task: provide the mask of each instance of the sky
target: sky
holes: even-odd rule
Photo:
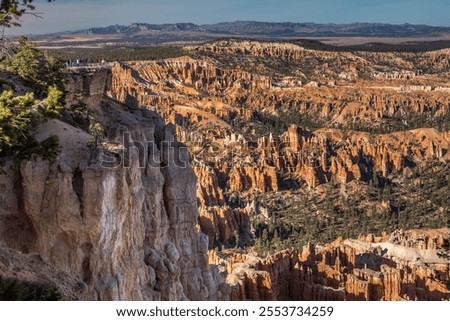
[[[56,0],[50,4],[43,0],[35,0],[36,10],[43,18],[37,18],[29,16],[22,17],[22,27],[7,30],[5,34],[40,34],[107,26],[115,24],[128,25],[133,22],[152,23],[158,24],[163,23],[190,22],[198,24],[204,24],[242,20],[274,22],[350,23],[355,22],[374,22],[398,24],[408,23],[415,24],[425,24],[437,26],[450,26],[450,0],[158,0]]]

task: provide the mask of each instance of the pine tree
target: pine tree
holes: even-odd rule
[[[254,250],[257,254],[258,256],[262,257],[264,252],[263,249],[263,247],[262,243],[261,238],[257,238],[255,242],[254,249]]]
[[[44,97],[49,86],[57,86],[59,90],[64,90],[64,85],[66,78],[65,68],[63,62],[53,57],[46,57],[42,51],[38,49],[25,37],[21,37],[19,40],[19,44],[11,58],[5,61],[5,64],[10,71],[22,78],[25,83],[34,89],[38,96]]]
[[[49,117],[59,117],[60,114],[64,107],[65,96],[63,92],[57,88],[58,87],[54,85],[48,87],[48,94],[46,99],[45,99],[43,104],[45,108],[45,115]]]
[[[31,13],[36,8],[32,4],[33,0],[2,0],[0,4],[0,26],[8,28],[11,27],[15,27],[20,26],[19,20],[22,15],[26,13]],[[49,3],[53,0],[48,0]]]
[[[282,250],[283,245],[277,229],[275,229],[274,233],[273,242],[274,248],[278,251]]]
[[[0,156],[7,156],[18,150],[25,145],[28,137],[31,136],[31,107],[35,102],[33,93],[28,93],[22,96],[18,96],[14,97],[13,91],[3,91],[0,96]]]

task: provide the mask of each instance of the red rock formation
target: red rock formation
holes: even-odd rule
[[[369,134],[369,130],[383,130],[390,126],[409,127],[408,120],[417,117],[437,118],[447,114],[450,103],[450,97],[445,89],[449,87],[446,67],[449,56],[449,51],[417,54],[401,53],[343,53],[309,50],[287,43],[261,43],[250,41],[221,41],[213,43],[186,48],[194,58],[186,57],[144,62],[117,63],[112,66],[112,85],[108,94],[118,100],[134,106],[143,106],[158,113],[176,126],[177,139],[188,147],[194,158],[193,162],[198,179],[197,199],[200,205],[200,227],[209,237],[210,248],[218,240],[227,241],[235,231],[246,232],[248,241],[252,239],[248,222],[250,217],[260,215],[259,210],[249,205],[259,195],[304,187],[311,189],[329,183],[369,182],[376,174],[385,176],[401,173],[411,167],[436,159],[447,161],[449,157],[450,133],[428,128],[384,134]],[[295,120],[310,119],[324,125],[321,129],[315,131],[293,125],[280,135],[267,133],[258,134],[255,128],[261,115],[272,115],[276,120],[279,115],[299,116]],[[378,79],[373,75],[385,73],[399,75],[390,79]],[[420,69],[432,70],[433,77],[421,74]],[[273,66],[281,68],[285,74],[280,76]],[[241,202],[229,201],[234,198],[245,199]],[[264,58],[264,63],[252,64]],[[285,71],[281,66],[290,66]]]
[[[306,245],[302,253],[286,250],[262,259],[249,255],[235,254],[226,259],[226,263],[228,274],[227,281],[232,287],[231,299],[248,300],[272,299],[277,300],[445,300],[450,300],[450,290],[447,285],[450,280],[450,258],[440,255],[436,248],[420,249],[416,247],[410,247],[382,241],[387,238],[398,240],[398,235],[402,235],[402,241],[406,244],[414,244],[425,235],[432,236],[437,240],[450,240],[450,229],[439,230],[396,232],[389,236],[379,237],[376,243],[352,240],[341,240],[322,246]],[[221,264],[222,259],[210,253],[210,263]],[[271,288],[254,286],[259,282]],[[441,245],[437,245],[437,249],[442,249]],[[362,235],[361,239],[369,239]]]
[[[368,180],[375,170],[385,176],[396,171],[400,171],[406,166],[405,160],[420,162],[436,157],[446,157],[450,142],[446,137],[447,133],[440,133],[431,129],[425,129],[382,135],[371,135],[366,133],[325,129],[312,132],[293,127],[279,137],[263,137],[253,144],[240,137],[240,150],[236,153],[231,146],[237,140],[228,138],[239,136],[225,123],[235,115],[242,115],[242,110],[235,106],[244,92],[248,111],[264,109],[276,111],[272,106],[287,106],[305,113],[320,113],[322,117],[330,117],[333,124],[347,124],[354,121],[370,123],[375,126],[385,115],[390,117],[407,112],[422,113],[433,109],[436,113],[444,113],[450,104],[449,97],[441,92],[433,92],[424,97],[419,93],[405,94],[374,88],[322,88],[318,89],[273,91],[269,82],[238,69],[221,69],[205,61],[184,57],[157,62],[138,62],[127,65],[114,64],[111,96],[124,102],[156,108],[164,117],[185,128],[195,124],[201,125],[204,129],[196,131],[177,130],[182,141],[187,143],[193,153],[207,142],[224,140],[220,145],[221,151],[210,157],[201,156],[208,166],[215,169],[215,174],[227,178],[227,184],[212,189],[214,195],[225,190],[244,192],[259,192],[278,191],[280,186],[279,177],[287,174],[304,181],[311,187],[331,181],[344,182],[355,180]],[[287,50],[293,50],[291,44],[281,48],[271,46],[267,48],[251,44],[251,54],[281,54]],[[226,48],[219,45],[217,50],[241,50],[234,47]],[[359,166],[366,162],[373,164],[368,167]],[[202,90],[208,93],[209,99],[204,98]],[[228,157],[232,162],[223,164]]]

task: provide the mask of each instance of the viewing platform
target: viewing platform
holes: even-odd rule
[[[103,62],[105,63],[81,63],[75,64],[77,63],[71,64],[67,64],[67,67],[68,71],[75,72],[92,72],[100,70],[109,69],[111,68],[111,64],[107,62]]]

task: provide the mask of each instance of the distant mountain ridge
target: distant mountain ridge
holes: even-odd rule
[[[240,36],[244,35],[251,36],[280,37],[318,37],[322,36],[329,37],[357,36],[372,37],[402,37],[428,35],[433,35],[448,32],[450,32],[450,27],[442,27],[423,25],[402,24],[398,25],[379,23],[324,24],[308,23],[294,23],[290,22],[280,23],[249,21],[237,21],[221,23],[200,25],[189,23],[156,24],[140,23],[133,23],[128,26],[120,25],[113,25],[105,27],[90,28],[69,33],[104,34],[120,34],[133,35],[148,32],[188,32],[224,34]]]
[[[142,31],[195,31],[200,32],[207,31],[200,26],[190,23],[185,23],[163,24],[132,23],[128,26],[120,25],[113,25],[105,27],[92,28],[76,31],[72,33],[103,34],[113,34],[117,33],[124,34],[131,34],[138,33]]]

